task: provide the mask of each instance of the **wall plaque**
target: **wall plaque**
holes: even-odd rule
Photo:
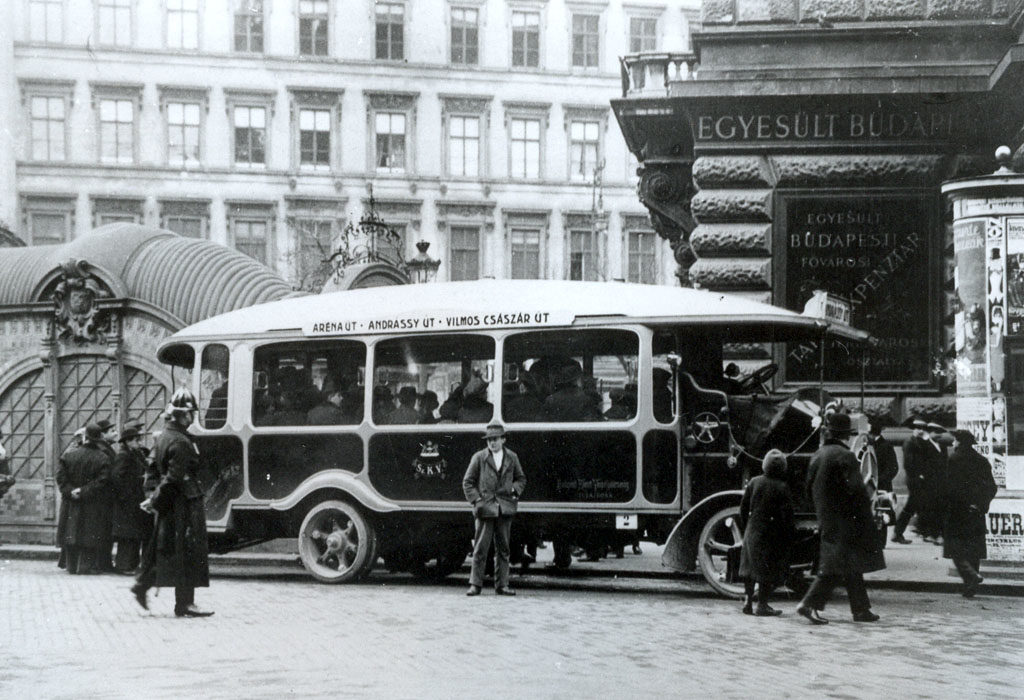
[[[826,348],[826,381],[832,383],[859,383],[863,360],[865,381],[872,385],[919,387],[932,384],[931,363],[939,348],[934,336],[940,301],[935,280],[937,275],[934,215],[936,204],[931,194],[781,194],[782,214],[777,220],[775,267],[775,300],[787,308],[800,312],[818,289],[849,300],[853,307],[851,325],[870,332],[879,342],[866,349],[832,341]],[[818,382],[820,350],[815,343],[790,343],[783,364],[784,378],[789,383]]]

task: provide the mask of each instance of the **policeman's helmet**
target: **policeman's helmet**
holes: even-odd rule
[[[172,414],[186,412],[198,411],[198,405],[195,397],[189,389],[185,388],[179,388],[174,393],[166,409],[167,414]]]

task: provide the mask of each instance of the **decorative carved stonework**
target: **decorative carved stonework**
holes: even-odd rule
[[[110,318],[97,305],[98,299],[111,297],[111,293],[91,271],[92,267],[87,261],[71,259],[61,265],[61,281],[57,284],[52,296],[55,307],[54,319],[58,338],[79,343],[105,342],[110,329]]]
[[[691,216],[690,203],[695,191],[692,181],[692,161],[680,161],[671,163],[642,163],[639,171],[641,178],[638,188],[638,195],[641,202],[649,211],[652,226],[657,233],[672,244],[675,256],[680,265],[677,275],[684,286],[689,286],[688,269],[694,258],[692,250],[687,242],[696,224]]]

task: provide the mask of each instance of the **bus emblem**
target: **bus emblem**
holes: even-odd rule
[[[422,444],[419,456],[413,462],[415,479],[428,478],[435,478],[443,480],[447,478],[447,465],[446,460],[441,457],[437,443],[433,441],[428,441]]]

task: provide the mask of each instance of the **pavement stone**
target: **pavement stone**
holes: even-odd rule
[[[173,616],[173,590],[162,589],[144,613],[131,598],[128,578],[112,576],[74,577],[57,569],[50,560],[0,560],[0,698],[275,698],[286,697],[451,698],[492,695],[514,698],[645,697],[1021,698],[1024,694],[1024,636],[1020,635],[1024,598],[983,596],[968,601],[957,595],[871,590],[872,602],[882,620],[874,625],[853,623],[841,595],[825,611],[834,623],[814,628],[793,613],[794,603],[782,601],[783,618],[742,616],[737,603],[709,596],[707,589],[664,592],[631,587],[651,580],[616,579],[609,588],[589,590],[550,589],[515,575],[518,598],[498,598],[490,591],[469,600],[459,579],[426,586],[406,576],[379,575],[360,585],[334,586],[268,573],[267,567],[232,567],[196,594],[199,605],[217,610],[209,619],[178,619]]]

